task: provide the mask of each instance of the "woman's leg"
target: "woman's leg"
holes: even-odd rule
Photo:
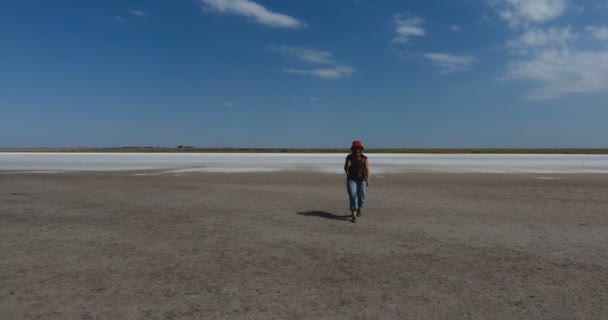
[[[347,189],[349,197],[349,203],[351,212],[353,219],[353,221],[356,217],[356,212],[357,214],[359,200],[358,199],[358,193],[359,195],[358,189],[357,182],[353,180],[347,179]]]
[[[361,181],[357,182],[357,205],[358,213],[360,214],[361,209],[364,207],[366,194],[366,185],[365,181]]]

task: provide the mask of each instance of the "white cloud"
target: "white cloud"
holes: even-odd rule
[[[495,20],[488,14],[487,13],[483,13],[481,17],[478,20],[477,18],[476,25],[478,26],[482,26],[491,25],[495,24]]]
[[[129,10],[129,13],[134,16],[142,17],[146,16],[146,13],[141,10]]]
[[[396,30],[395,28],[396,37],[392,39],[392,43],[402,44],[406,44],[410,42],[410,38],[415,37],[422,37],[426,35],[426,31],[420,26],[425,22],[422,18],[416,17],[407,19],[403,19],[401,16],[397,15],[395,18]]]
[[[579,48],[577,41],[580,37],[571,26],[541,28],[537,25],[556,19],[564,14],[570,6],[570,0],[492,0],[500,15],[508,23],[510,28],[522,28],[526,29],[522,35],[507,42],[507,47],[511,52],[526,55],[507,64],[503,80],[521,80],[528,81],[534,84],[527,97],[533,100],[542,100],[555,99],[568,94],[579,94],[608,91],[608,50],[592,50]],[[593,36],[600,40],[608,40],[608,27],[598,26],[587,26],[586,30]],[[571,10],[583,11],[582,7],[572,7]]]
[[[544,23],[557,18],[564,14],[569,4],[569,0],[491,0],[491,2],[498,12],[498,15],[504,20],[509,23],[509,26],[513,28],[520,27],[527,27],[532,24]]]
[[[461,26],[457,25],[453,25],[449,27],[451,28],[450,29],[455,32],[458,32],[462,30]]]
[[[588,26],[587,25],[586,30],[592,34],[592,36],[599,40],[604,41],[608,41],[608,27],[606,26]]]
[[[297,47],[288,46],[272,47],[271,49],[280,53],[297,58],[298,59],[307,62],[321,64],[333,64],[333,54],[330,52]]]
[[[508,41],[507,47],[513,50],[514,52],[522,54],[528,54],[529,50],[543,48],[556,48],[565,49],[580,36],[572,31],[572,27],[568,26],[569,27],[560,28],[552,27],[544,29],[540,28],[533,28],[528,30],[518,38]]]
[[[324,79],[337,79],[345,77],[350,75],[354,73],[354,69],[350,67],[337,65],[332,67],[325,68],[305,69],[283,69],[284,72],[293,74],[304,75],[309,75],[318,77]]]
[[[528,97],[535,100],[542,100],[553,99],[566,94],[598,92],[608,90],[608,51],[579,51],[548,49],[534,56],[533,58],[514,62],[508,65],[505,79],[516,79],[532,81],[538,83],[538,87],[529,92]]]
[[[475,57],[467,55],[456,55],[444,53],[428,53],[423,56],[432,61],[436,65],[443,69],[443,73],[450,73],[467,70],[475,61]]]
[[[302,75],[310,75],[325,79],[337,79],[349,76],[354,73],[355,70],[351,67],[343,65],[335,61],[331,52],[298,47],[284,46],[279,47],[273,47],[271,49],[282,54],[293,57],[304,62],[319,65],[328,65],[321,68],[310,68],[306,69],[298,68],[287,68],[283,69],[283,72]]]
[[[125,22],[125,19],[121,16],[116,15],[116,16],[113,17],[116,21],[121,22]]]
[[[229,102],[225,102],[224,105],[226,107],[232,107],[236,106],[236,103],[235,103],[231,101],[227,101]]]
[[[278,28],[287,28],[296,29],[306,26],[306,24],[293,17],[280,13],[270,11],[263,6],[255,2],[248,0],[199,0],[208,7],[207,8],[221,13],[238,15],[252,18],[258,23]]]

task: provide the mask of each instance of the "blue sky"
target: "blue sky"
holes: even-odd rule
[[[360,138],[369,147],[608,147],[608,0],[531,0],[385,1],[355,0],[281,1],[277,0],[61,1],[3,1],[0,5],[0,147],[85,146],[164,146],[187,145],[210,147],[343,147]]]

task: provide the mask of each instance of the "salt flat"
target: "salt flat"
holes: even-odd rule
[[[600,174],[556,174],[416,173],[376,175],[368,192],[368,203],[356,225],[350,222],[343,176],[310,172],[192,173],[137,176],[119,171],[31,174],[0,173],[0,319],[450,319],[605,319],[608,312],[608,176]]]
[[[260,172],[283,171],[312,171],[326,173],[341,173],[345,154],[257,154],[198,153],[194,154],[176,153],[0,153],[0,171],[25,172],[34,171],[45,172],[68,171],[105,171],[150,170],[160,171],[154,174],[170,173],[207,172]],[[480,173],[608,173],[608,155],[550,155],[442,154],[369,154],[374,173],[425,172]]]
[[[608,215],[608,155],[475,155],[369,154],[374,175],[363,217],[355,224],[349,222],[344,177],[340,176],[345,154],[266,154],[0,153],[0,297],[0,319],[405,319],[602,319],[608,312]]]

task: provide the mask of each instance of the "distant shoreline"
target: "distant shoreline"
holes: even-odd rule
[[[350,151],[348,149],[330,148],[206,148],[184,147],[176,148],[154,147],[115,147],[111,148],[0,148],[0,153],[17,152],[35,153],[40,152],[77,153],[83,152],[90,153],[329,153],[345,153]],[[608,148],[375,148],[370,148],[365,150],[366,153],[425,154],[588,154],[603,155],[608,154]]]

